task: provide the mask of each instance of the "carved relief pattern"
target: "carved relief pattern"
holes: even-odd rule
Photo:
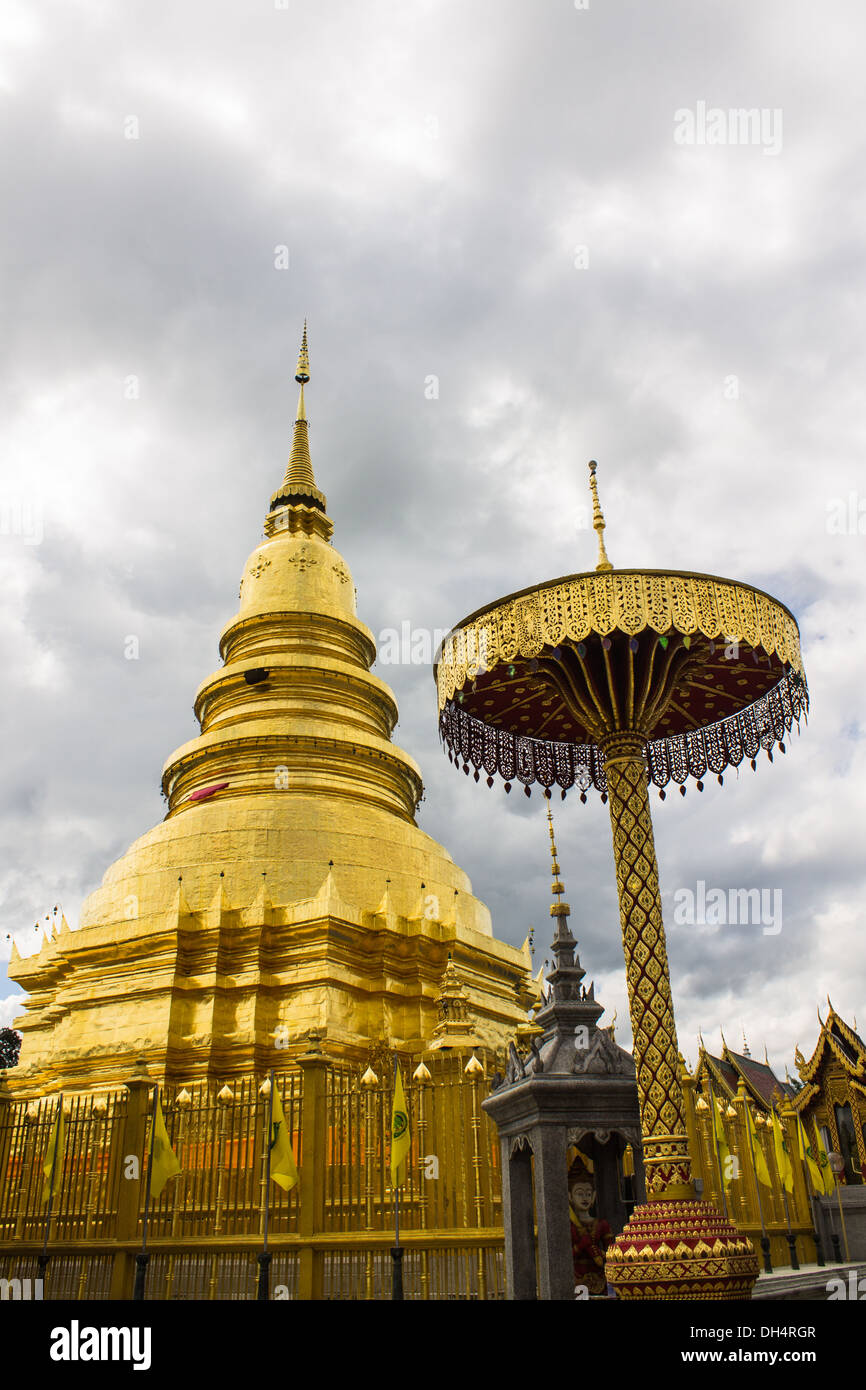
[[[604,637],[617,628],[632,637],[649,628],[660,635],[672,629],[687,636],[699,632],[709,639],[732,639],[764,650],[803,675],[798,628],[793,616],[777,601],[746,586],[697,575],[625,573],[591,573],[515,598],[449,635],[444,643],[438,668],[439,708],[443,708],[465,684],[484,672],[518,657],[536,658],[544,646],[555,647],[566,638],[576,643],[593,633]]]
[[[303,545],[295,553],[289,557],[289,563],[296,565],[301,573],[319,562],[317,558],[312,552],[310,547]]]
[[[607,772],[609,800],[633,1035],[648,1195],[657,1198],[663,1196],[667,1188],[690,1183],[690,1167],[682,1092],[678,1072],[678,1048],[674,1021],[656,859],[640,738],[627,734],[613,737],[608,744]]]

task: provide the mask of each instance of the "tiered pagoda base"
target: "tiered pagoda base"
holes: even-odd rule
[[[626,1227],[606,1254],[606,1276],[620,1299],[687,1300],[749,1300],[760,1270],[754,1247],[713,1204],[701,1201],[657,1201],[636,1207]]]

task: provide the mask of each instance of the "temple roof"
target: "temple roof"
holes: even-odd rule
[[[734,1099],[741,1079],[752,1098],[766,1110],[771,1110],[774,1096],[791,1097],[795,1092],[787,1082],[779,1081],[768,1062],[760,1063],[747,1054],[734,1052],[728,1047],[723,1038],[723,1057],[715,1057],[701,1044],[695,1077],[699,1078],[704,1070],[708,1072],[714,1088],[722,1088],[729,1099]]]
[[[811,1058],[806,1062],[798,1047],[795,1052],[795,1060],[801,1080],[807,1085],[813,1081],[823,1062],[835,1059],[851,1077],[862,1084],[866,1079],[866,1044],[856,1031],[836,1013],[828,997],[829,1012],[825,1021],[818,1012],[818,1019],[821,1029]]]
[[[730,1058],[736,1070],[746,1083],[747,1087],[770,1108],[774,1094],[780,1091],[784,1096],[792,1093],[788,1084],[779,1080],[768,1064],[758,1062],[753,1058],[727,1050]]]

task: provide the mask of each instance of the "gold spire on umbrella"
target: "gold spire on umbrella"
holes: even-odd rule
[[[603,535],[606,526],[599,499],[596,478],[597,462],[592,459],[589,463],[590,485],[593,502],[593,527],[598,536],[599,554],[598,562],[596,566],[596,571],[611,571],[613,567],[606,553]]]

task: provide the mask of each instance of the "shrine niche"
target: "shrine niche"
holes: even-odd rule
[[[633,1060],[614,1040],[613,1027],[601,1028],[598,1022],[604,1010],[585,978],[568,923],[570,907],[563,899],[552,822],[548,811],[552,855],[555,931],[551,949],[557,964],[547,979],[548,997],[534,1017],[538,1031],[522,1056],[512,1042],[504,1074],[496,1073],[484,1108],[496,1124],[500,1135],[508,1297],[518,1299],[574,1299],[576,1287],[590,1297],[606,1296],[606,1285],[598,1259],[599,1250],[623,1230],[635,1202],[645,1201],[637,1088]],[[577,1188],[579,1208],[573,1211],[572,1189]],[[537,1223],[537,1278],[534,1228]]]

